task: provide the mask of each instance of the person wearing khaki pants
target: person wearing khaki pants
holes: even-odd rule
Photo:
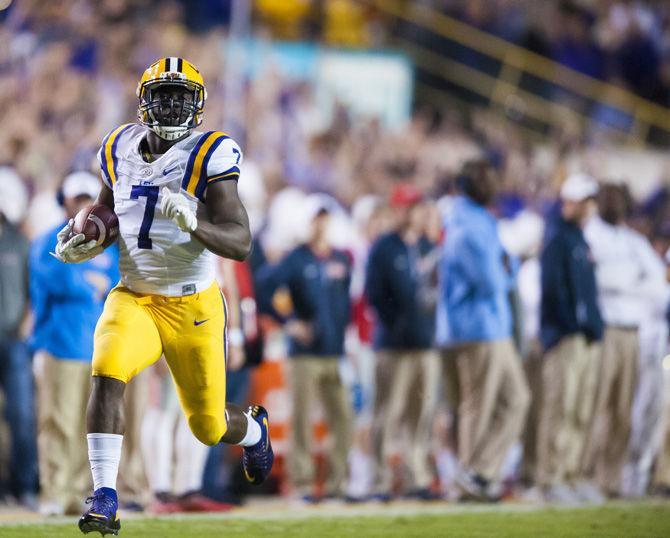
[[[77,514],[81,507],[81,500],[90,488],[91,480],[88,463],[85,422],[86,410],[90,389],[90,363],[78,360],[64,360],[56,358],[47,352],[43,351],[37,353],[34,359],[34,366],[38,398],[38,446],[41,493],[42,498],[58,505],[42,505],[45,513],[63,511],[69,514]]]
[[[346,495],[347,460],[352,438],[352,413],[349,395],[340,377],[339,362],[344,355],[344,335],[351,318],[350,292],[351,260],[346,253],[331,246],[329,231],[331,211],[337,211],[336,202],[327,196],[314,195],[307,200],[306,212],[309,225],[309,240],[289,252],[279,263],[262,267],[258,273],[258,299],[260,308],[285,324],[285,332],[289,339],[289,367],[293,409],[292,439],[290,476],[295,495],[307,502],[319,501],[321,497],[342,497]],[[317,399],[321,401],[332,443],[329,460],[329,474],[323,491],[317,492],[315,488],[315,469],[312,452],[312,410]],[[275,291],[282,287],[288,290],[294,310],[292,319],[286,320],[274,310],[272,299]]]
[[[666,292],[666,283],[658,269],[656,254],[646,238],[628,226],[625,221],[629,212],[629,195],[625,186],[617,184],[607,184],[601,187],[598,199],[598,214],[586,226],[585,233],[595,259],[599,298],[606,327],[600,361],[596,405],[588,456],[591,469],[603,490],[612,497],[621,496],[623,468],[629,456],[634,396],[638,378],[640,352],[638,328],[648,308],[649,298],[662,297]]]
[[[432,350],[413,350],[402,352],[381,352],[377,354],[375,402],[374,406],[376,419],[372,427],[372,436],[375,459],[375,494],[383,499],[392,492],[393,470],[389,462],[390,457],[398,451],[399,442],[404,436],[406,448],[400,450],[409,471],[409,482],[404,488],[412,495],[427,500],[433,499],[430,489],[434,476],[429,460],[431,449],[431,440],[439,387],[440,367],[438,355]]]
[[[308,356],[306,355],[290,359],[290,384],[292,393],[293,413],[293,441],[291,459],[291,472],[293,485],[299,495],[308,497],[312,494],[315,475],[315,467],[312,455],[313,434],[312,423],[312,413],[315,403],[320,400],[331,435],[331,447],[329,453],[329,472],[324,488],[326,497],[334,497],[346,495],[347,471],[347,458],[352,439],[353,418],[347,391],[340,378],[338,357]]]
[[[540,416],[537,444],[538,458],[536,476],[537,483],[543,488],[548,500],[557,501],[590,500],[578,498],[586,491],[585,478],[582,474],[582,462],[595,404],[595,396],[597,381],[597,371],[593,364],[598,360],[598,347],[593,345],[582,335],[578,334],[565,337],[545,354],[542,375],[544,395]],[[579,488],[574,491],[565,489],[566,487]]]
[[[520,361],[511,339],[464,345],[455,350],[459,384],[458,413],[459,417],[458,454],[462,466],[485,478],[493,478],[498,476],[509,448],[519,437],[523,427],[530,398]]]
[[[670,398],[666,397],[664,403],[664,407],[662,413],[662,436],[661,443],[655,464],[655,467],[651,481],[652,491],[665,497],[670,497]],[[670,394],[670,370],[664,369],[662,382],[666,394]]]
[[[647,494],[654,463],[661,450],[663,430],[663,409],[665,398],[665,392],[662,361],[668,352],[668,340],[669,334],[666,314],[670,292],[670,286],[667,286],[665,295],[661,295],[649,301],[646,315],[642,319],[638,334],[640,342],[640,367],[633,408],[631,442],[628,460],[624,469],[622,494],[626,497],[641,497]],[[665,266],[660,255],[657,259],[660,279],[665,279]]]
[[[545,499],[556,502],[597,501],[602,497],[583,472],[583,459],[592,421],[596,395],[598,362],[599,357],[594,343],[602,338],[603,323],[598,302],[595,269],[583,231],[583,227],[595,208],[594,199],[598,191],[598,185],[594,179],[584,174],[573,174],[562,184],[560,195],[561,203],[560,212],[549,225],[541,256],[541,304],[540,337],[544,352],[541,379],[543,397],[541,407],[536,445],[537,457],[535,479]]]
[[[622,472],[627,459],[632,427],[632,409],[638,377],[639,357],[639,342],[636,328],[608,327],[605,332],[600,363],[598,392],[596,402],[596,420],[594,424],[592,445],[595,477],[603,490],[610,496],[618,496],[621,492]]]
[[[38,448],[42,499],[58,499],[67,514],[79,514],[81,507],[81,500],[92,485],[89,469],[85,421],[90,388],[91,368],[88,362],[77,360],[59,359],[42,350],[33,358],[38,397]],[[147,382],[134,383],[137,388],[126,397],[126,437],[132,440],[124,445],[123,459],[128,478],[120,483],[120,490],[126,492],[124,496],[131,502],[141,505],[147,500],[148,484],[144,470],[144,463],[140,449],[140,427],[146,410]],[[51,510],[60,511],[58,507],[53,505],[43,507],[47,513]],[[139,379],[147,379],[140,374]]]
[[[151,493],[145,467],[145,463],[142,451],[142,424],[148,408],[149,384],[149,372],[145,371],[136,376],[126,389],[124,405],[125,431],[121,460],[125,471],[118,479],[118,490],[125,502],[124,507],[130,510],[141,511],[146,504],[151,500]]]
[[[389,500],[393,494],[394,470],[390,463],[391,456],[397,453],[403,455],[403,462],[409,471],[402,493],[424,500],[434,499],[439,495],[431,490],[434,474],[430,461],[432,432],[440,377],[440,362],[433,347],[435,334],[436,266],[439,252],[426,233],[426,215],[429,208],[418,190],[410,184],[398,184],[390,194],[389,205],[395,219],[394,230],[377,238],[371,247],[366,270],[365,295],[376,314],[374,343],[377,353],[375,378],[374,419],[371,432],[372,450],[375,461],[374,496],[380,500]]]
[[[519,439],[529,405],[530,395],[519,358],[512,342],[512,317],[510,293],[515,284],[514,264],[505,251],[499,237],[496,217],[488,210],[497,190],[497,178],[493,169],[485,159],[466,162],[458,175],[458,185],[461,195],[456,198],[445,220],[445,239],[443,252],[441,300],[438,309],[438,328],[439,342],[445,349],[445,376],[450,377],[445,385],[455,392],[449,399],[455,402],[458,454],[461,469],[457,478],[464,499],[483,500],[497,500],[500,496],[500,472],[503,461],[513,444]]]
[[[30,251],[29,268],[31,306],[34,314],[32,345],[36,351],[35,364],[38,410],[38,459],[40,472],[41,502],[40,510],[46,514],[79,513],[82,495],[90,487],[90,473],[87,469],[87,447],[85,431],[86,406],[90,389],[91,362],[94,329],[103,307],[104,299],[111,288],[119,280],[117,248],[114,244],[93,260],[77,264],[63,264],[51,255],[57,243],[57,232],[62,228],[62,224],[33,241]],[[99,190],[99,179],[86,172],[76,172],[65,178],[61,187],[63,207],[68,218],[72,218],[82,208],[93,201]]]

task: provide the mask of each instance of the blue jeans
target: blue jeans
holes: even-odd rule
[[[0,345],[0,388],[4,391],[5,399],[5,413],[11,436],[10,471],[9,491],[16,496],[37,492],[38,482],[36,436],[36,428],[33,378],[30,352],[24,342],[16,340],[1,340]]]
[[[230,446],[224,443],[220,443],[210,448],[205,466],[203,480],[203,494],[208,497],[220,501],[231,501],[237,496],[237,492],[231,491],[232,474],[238,462],[231,460]],[[243,406],[247,398],[250,380],[250,369],[245,367],[237,371],[227,372],[226,401]]]

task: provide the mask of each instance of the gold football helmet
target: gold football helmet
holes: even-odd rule
[[[153,130],[157,135],[166,140],[174,140],[179,139],[202,122],[202,116],[207,94],[202,76],[196,67],[186,60],[176,57],[165,57],[155,62],[145,70],[137,87],[136,93],[139,100],[138,117],[141,123]]]

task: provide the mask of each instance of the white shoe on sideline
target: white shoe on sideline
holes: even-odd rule
[[[54,516],[59,516],[64,515],[65,511],[64,506],[56,501],[46,501],[40,503],[38,511],[41,515],[49,517]]]
[[[551,486],[545,490],[545,498],[547,502],[562,504],[580,504],[582,501],[575,491],[566,484],[556,484]]]
[[[591,504],[597,504],[595,505],[603,504],[606,500],[599,488],[592,483],[587,481],[581,481],[574,484],[573,489],[574,492],[581,501]]]

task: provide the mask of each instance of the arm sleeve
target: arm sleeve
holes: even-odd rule
[[[108,174],[108,172],[104,162],[104,145],[100,147],[97,153],[97,160],[101,170],[101,177],[103,182],[107,187],[111,189],[113,188],[112,184],[111,179]]]
[[[417,286],[411,274],[411,270],[408,266],[405,271],[399,272],[392,278],[388,279],[391,294],[394,300],[393,304],[394,308],[401,311],[405,311],[413,309],[416,302],[416,298]],[[409,263],[413,263],[410,258]]]
[[[97,155],[98,160],[101,170],[102,179],[106,186],[112,189],[116,180],[117,168],[117,147],[124,132],[138,125],[131,123],[119,126],[107,134],[102,141],[101,147]]]
[[[344,299],[346,303],[346,309],[345,311],[348,316],[347,320],[347,324],[351,323],[353,316],[353,307],[351,294],[351,290],[352,274],[353,266],[352,259],[347,255],[347,275],[345,281],[345,286],[348,291]]]
[[[282,259],[278,264],[272,265],[268,264],[258,269],[256,282],[257,288],[257,303],[260,311],[269,314],[277,320],[283,322],[283,318],[275,309],[273,305],[273,297],[277,289],[283,286],[288,286],[293,274],[293,258],[290,253]]]
[[[239,179],[242,154],[237,143],[224,133],[219,131],[211,131],[201,135],[191,152],[188,159],[182,182],[182,189],[203,202],[206,201],[207,190],[209,186],[217,182]]]
[[[509,263],[509,271],[505,270],[505,274],[507,279],[508,288],[511,290],[516,288],[517,281],[519,272],[521,265],[521,261],[517,256],[505,253],[508,259]]]
[[[39,266],[39,258],[38,245],[34,242],[30,250],[28,261],[29,271],[28,270],[29,286],[29,293],[31,306],[35,319],[35,325],[41,322],[45,315],[48,298],[47,291],[41,284],[43,273],[38,270]]]
[[[635,243],[636,258],[640,267],[640,274],[639,289],[635,292],[640,294],[652,306],[656,312],[664,312],[670,299],[670,288],[666,280],[665,270],[665,266],[662,259],[653,249],[647,239],[641,236],[637,236]]]
[[[381,320],[388,322],[390,317],[390,313],[387,305],[388,299],[388,295],[386,287],[386,279],[384,271],[384,259],[382,250],[378,242],[371,248],[366,267],[365,288],[365,295],[369,303],[375,310]]]
[[[207,186],[221,181],[238,180],[240,175],[240,168],[243,158],[242,152],[238,144],[232,138],[227,138],[218,145],[208,161],[207,168]]]
[[[559,240],[552,240],[545,247],[541,255],[541,284],[542,308],[551,310],[553,322],[564,328],[572,328],[575,324],[574,300],[577,294],[575,287],[575,279],[578,275],[568,269],[565,257],[565,247]]]
[[[24,239],[21,244],[20,249],[21,258],[23,261],[23,272],[24,298],[27,305],[30,299],[30,244],[28,240]]]
[[[496,257],[488,247],[479,240],[471,235],[461,235],[455,239],[452,251],[456,265],[461,265],[461,275],[468,280],[472,287],[476,289],[478,294],[488,296],[493,295],[502,287],[508,287],[505,282],[500,281],[504,271],[500,266],[503,260],[495,260]]]
[[[31,248],[29,263],[30,267],[30,287],[31,301],[36,312],[39,306],[35,303],[46,304],[49,297],[57,299],[67,299],[90,298],[95,292],[94,288],[71,267],[57,260],[49,254],[52,246],[50,242],[38,240]]]
[[[618,260],[612,258],[610,251],[613,238],[607,231],[607,229],[598,216],[589,221],[584,230],[584,234],[595,262],[595,267],[598,289],[600,294],[617,293],[625,293],[630,286],[631,282],[622,277],[620,270],[620,264]]]

